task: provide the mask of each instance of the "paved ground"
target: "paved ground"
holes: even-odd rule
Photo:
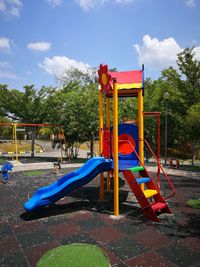
[[[116,267],[131,266],[151,266],[155,267],[160,266],[183,266],[187,267],[192,266],[200,266],[200,216],[199,218],[200,211],[191,208],[186,205],[186,201],[191,198],[195,198],[199,197],[199,190],[200,180],[197,176],[193,177],[189,172],[183,174],[188,176],[173,175],[170,175],[177,191],[177,196],[169,200],[169,205],[173,212],[173,215],[161,215],[161,223],[153,223],[145,219],[141,211],[123,179],[120,179],[120,210],[121,216],[117,219],[112,217],[113,205],[113,196],[112,192],[106,194],[104,203],[98,203],[98,189],[99,181],[98,177],[88,185],[75,191],[52,206],[43,209],[37,213],[29,214],[25,213],[23,209],[23,204],[32,193],[38,188],[48,184],[56,180],[59,176],[55,175],[52,169],[38,176],[28,176],[26,171],[12,172],[8,184],[0,184],[0,266],[10,266],[14,267],[35,266],[39,258],[47,251],[52,248],[66,244],[78,242],[97,244],[105,250],[110,259],[111,265]],[[62,169],[63,174],[75,170],[71,168]],[[167,191],[168,188],[166,184],[162,183],[162,191]]]

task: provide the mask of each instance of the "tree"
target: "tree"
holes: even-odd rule
[[[181,72],[185,77],[185,81],[182,85],[182,91],[184,95],[187,105],[190,106],[200,101],[200,61],[195,58],[194,46],[193,48],[188,48],[184,49],[181,53],[178,54],[178,58],[177,63]]]
[[[54,121],[62,125],[65,134],[65,138],[67,142],[67,147],[70,147],[74,157],[78,156],[77,155],[78,144],[86,141],[90,141],[90,147],[92,157],[94,152],[94,141],[98,135],[98,96],[97,85],[93,76],[91,78],[91,73],[83,73],[75,69],[70,70],[72,71],[68,71],[67,76],[62,79],[63,86],[48,97],[47,101],[48,117],[49,120]]]
[[[47,87],[43,87],[39,90],[36,90],[33,85],[29,86],[24,86],[24,91],[19,91],[15,89],[10,89],[6,86],[1,86],[0,97],[4,101],[1,101],[1,110],[5,116],[11,119],[16,122],[29,123],[34,123],[34,124],[46,122],[47,115],[46,102],[48,95],[52,93],[52,89]],[[36,130],[36,128],[32,127],[32,151],[31,156],[34,157],[34,141]]]
[[[186,130],[192,140],[192,165],[194,165],[195,159],[195,152],[200,142],[200,106],[200,102],[196,104],[195,104],[189,108],[186,118]]]
[[[94,153],[93,148],[94,141],[98,134],[98,93],[94,85],[90,85],[86,87],[81,88],[77,91],[73,91],[63,95],[63,99],[65,99],[65,104],[62,108],[62,114],[59,121],[63,126],[65,131],[66,139],[71,147],[75,142],[82,143],[86,141],[90,141],[91,156]]]

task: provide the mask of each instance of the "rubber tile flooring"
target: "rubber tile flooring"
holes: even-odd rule
[[[74,191],[53,205],[42,209],[30,214],[25,212],[23,208],[23,204],[33,193],[36,189],[49,184],[60,178],[51,170],[42,170],[43,173],[30,175],[25,172],[10,173],[10,178],[7,184],[0,183],[0,267],[6,267],[10,266],[15,267],[36,266],[36,263],[45,252],[51,249],[62,245],[74,243],[85,243],[98,245],[106,252],[109,258],[111,266],[115,267],[134,266],[167,266],[200,267],[200,211],[186,206],[186,200],[193,198],[199,198],[200,179],[193,179],[189,177],[170,176],[177,191],[176,195],[167,202],[173,214],[160,214],[160,223],[155,223],[147,220],[144,216],[139,206],[123,177],[120,177],[120,216],[117,218],[113,216],[113,192],[105,192],[105,202],[99,203],[99,176],[87,185]],[[170,193],[167,183],[161,182],[161,190],[165,195]],[[75,169],[61,169],[62,174],[69,173]]]

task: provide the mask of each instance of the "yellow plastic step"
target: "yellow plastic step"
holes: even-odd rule
[[[158,194],[157,190],[149,189],[145,190],[143,192],[146,198],[149,198],[157,194]]]

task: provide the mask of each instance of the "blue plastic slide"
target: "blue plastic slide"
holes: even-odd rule
[[[49,205],[57,201],[68,193],[75,189],[80,187],[88,183],[93,179],[100,173],[106,171],[110,171],[111,169],[112,161],[104,158],[105,157],[95,157],[87,161],[82,167],[75,171],[65,175],[55,182],[48,186],[38,189],[28,201],[24,205],[24,209],[29,212],[33,211],[37,208],[44,206]]]

